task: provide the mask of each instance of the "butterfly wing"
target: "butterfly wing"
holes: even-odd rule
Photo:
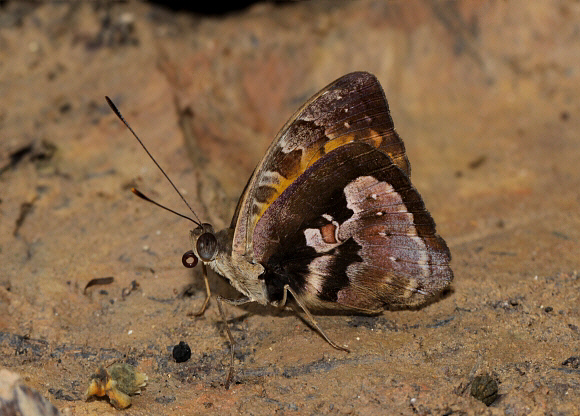
[[[348,143],[363,142],[387,155],[406,176],[410,176],[410,166],[405,153],[403,142],[395,131],[385,95],[377,79],[371,74],[364,72],[355,72],[346,75],[333,82],[314,96],[301,108],[293,116],[280,131],[251,177],[239,201],[231,226],[235,230],[232,249],[234,254],[248,257],[248,261],[253,261],[253,236],[255,226],[268,208],[308,167],[313,165],[323,156]]]
[[[264,266],[266,271],[261,277],[265,282],[270,302],[282,300],[284,284],[289,284],[305,304],[311,307],[378,310],[388,306],[410,306],[422,303],[429,297],[445,288],[453,278],[449,265],[450,255],[447,245],[435,232],[435,225],[418,192],[412,186],[406,173],[385,154],[368,143],[356,141],[341,146],[322,156],[301,174],[266,210],[256,225],[253,236],[254,258]]]

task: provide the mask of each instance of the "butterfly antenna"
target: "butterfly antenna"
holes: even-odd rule
[[[201,225],[199,222],[187,216],[173,210],[165,206],[160,204],[153,200],[148,197],[135,188],[131,188],[131,191],[137,196],[142,199],[168,211],[185,219],[187,219],[197,224],[197,225]]]
[[[181,193],[177,188],[173,182],[155,159],[148,150],[144,144],[125,119],[112,101],[108,96],[105,96],[106,101],[117,116],[126,126],[141,145],[148,155],[163,174],[186,205],[193,214],[197,221],[184,215],[178,213],[150,199],[134,188],[131,191],[141,198],[173,213],[184,218],[188,219],[197,224],[201,225],[199,218]]]

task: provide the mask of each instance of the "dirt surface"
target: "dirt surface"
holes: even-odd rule
[[[149,384],[125,413],[132,415],[244,414],[579,414],[580,390],[580,314],[580,205],[580,29],[580,4],[576,1],[531,2],[427,1],[404,2],[362,1],[259,4],[234,14],[209,17],[165,10],[149,4],[41,3],[7,2],[0,7],[0,366],[15,373],[67,415],[116,414],[106,399],[83,401],[90,376],[101,366],[117,361],[130,362],[148,375]],[[451,292],[438,302],[416,311],[387,312],[377,317],[319,315],[319,323],[335,341],[350,346],[351,354],[334,350],[291,311],[278,314],[272,307],[228,307],[233,335],[238,341],[235,382],[227,392],[223,386],[228,358],[228,345],[214,300],[202,318],[187,316],[201,306],[205,295],[199,269],[192,272],[181,265],[181,255],[189,249],[187,222],[140,200],[129,192],[131,185],[180,212],[186,209],[148,157],[109,109],[103,97],[109,94],[203,219],[220,228],[228,224],[244,184],[277,131],[304,100],[331,81],[355,69],[376,73],[386,92],[398,132],[404,138],[414,180],[452,253],[455,278]],[[487,374],[499,383],[498,397],[489,407],[469,395],[474,377]],[[177,364],[171,356],[172,347],[182,340],[191,346],[191,360]],[[224,281],[212,274],[212,292],[231,298],[237,295]],[[91,279],[110,276],[114,282],[83,289]]]

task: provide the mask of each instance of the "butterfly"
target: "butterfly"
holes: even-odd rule
[[[336,349],[348,350],[329,339],[311,314],[311,310],[330,309],[356,313],[373,314],[394,308],[415,307],[425,303],[448,287],[453,278],[450,252],[444,240],[436,233],[435,224],[418,192],[410,182],[410,166],[402,140],[395,130],[383,89],[375,76],[366,72],[353,72],[339,78],[310,98],[281,129],[252,174],[241,196],[229,228],[216,232],[211,224],[193,220],[198,226],[189,232],[192,249],[184,254],[182,261],[186,267],[192,267],[201,259],[207,296],[197,315],[204,313],[210,297],[206,266],[227,279],[243,297],[234,301],[216,297],[222,320],[227,321],[222,302],[237,305],[253,302],[282,307],[291,299],[302,309],[316,330]],[[230,369],[225,383],[227,389],[233,377],[234,340],[226,324],[231,350]],[[150,200],[137,190],[137,196]],[[117,114],[124,121],[112,103],[107,99]]]

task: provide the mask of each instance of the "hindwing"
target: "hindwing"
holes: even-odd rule
[[[405,173],[386,155],[368,143],[354,142],[342,146],[324,155],[302,173],[266,210],[257,223],[253,236],[254,258],[267,270],[261,277],[265,282],[270,302],[282,299],[284,285],[288,283],[309,307],[340,308],[373,311],[387,307],[418,305],[447,286],[453,277],[449,264],[451,255],[446,244],[435,232],[435,225],[420,196]]]

